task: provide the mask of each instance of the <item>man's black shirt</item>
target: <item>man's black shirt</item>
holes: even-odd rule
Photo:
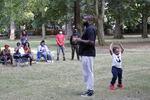
[[[95,45],[96,35],[96,30],[94,26],[90,25],[85,29],[85,31],[82,37],[80,38],[84,40],[89,40],[94,42],[94,44],[80,42],[79,47],[79,55],[82,56],[90,56],[95,57],[96,55]]]

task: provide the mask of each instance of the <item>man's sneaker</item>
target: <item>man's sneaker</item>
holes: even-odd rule
[[[82,97],[89,97],[94,95],[94,91],[92,90],[88,90],[81,94]]]
[[[109,88],[111,90],[115,90],[115,86],[111,84]]]
[[[118,84],[117,87],[121,89],[125,88],[124,87],[122,84]]]

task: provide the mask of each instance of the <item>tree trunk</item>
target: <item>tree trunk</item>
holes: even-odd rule
[[[122,33],[123,31],[123,27],[122,22],[119,17],[117,20],[116,18],[115,30],[113,34],[114,34],[114,38],[118,39],[122,39],[123,37]]]
[[[72,29],[71,25],[72,27],[71,23],[71,19],[69,18],[70,19],[67,24],[67,35],[69,38],[72,34]]]
[[[147,18],[146,14],[143,14],[142,19],[142,31],[143,29],[142,34],[142,38],[148,38],[148,33],[147,26],[147,22],[148,16]]]
[[[81,30],[80,19],[80,0],[76,0],[75,2],[74,0],[74,21],[75,27],[81,34]]]
[[[45,24],[42,24],[42,38],[44,41],[46,33],[45,28]]]
[[[96,17],[97,27],[97,31],[98,41],[99,45],[103,45],[102,46],[105,44],[104,35],[104,28],[103,24],[104,18],[104,10],[105,0],[101,0],[101,2],[98,1],[100,0],[96,0],[95,4],[96,2]],[[99,8],[100,8],[100,9],[99,10]]]
[[[14,21],[11,21],[10,28],[10,38],[9,36],[10,40],[15,40],[15,26]]]

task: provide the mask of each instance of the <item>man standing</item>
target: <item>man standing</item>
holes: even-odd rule
[[[79,31],[78,33],[77,29],[75,29],[73,34],[71,35],[70,39],[71,49],[72,51],[71,56],[71,60],[75,59],[74,58],[74,55],[76,51],[77,60],[78,59],[79,61],[79,46],[77,42],[73,41],[73,38],[79,38],[80,36],[79,35]]]
[[[84,33],[81,38],[74,38],[74,41],[78,41],[79,43],[79,54],[81,57],[82,64],[83,70],[84,81],[86,85],[86,91],[82,94],[80,95],[84,97],[85,96],[92,96],[94,93],[94,81],[93,66],[93,62],[94,58],[96,55],[95,45],[96,35],[96,30],[94,26],[89,24],[88,22],[84,22],[84,25],[85,29]]]

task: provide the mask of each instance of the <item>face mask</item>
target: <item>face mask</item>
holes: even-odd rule
[[[62,34],[62,31],[58,32],[61,34]]]

